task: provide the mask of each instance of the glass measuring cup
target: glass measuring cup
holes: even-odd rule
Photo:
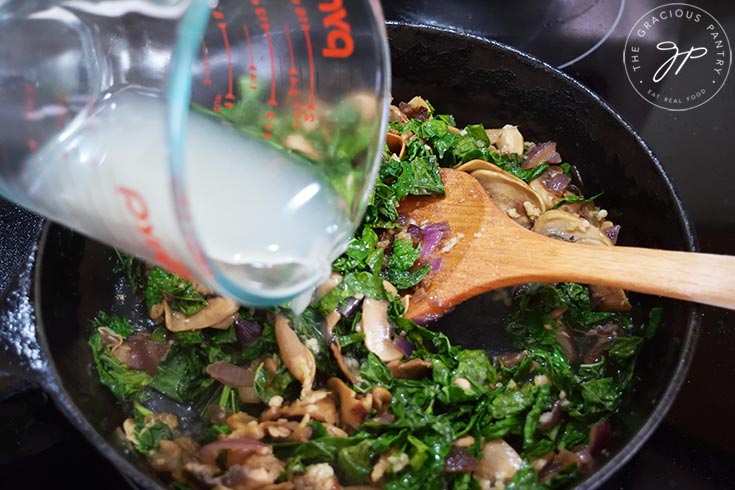
[[[382,152],[389,100],[389,59],[382,15],[377,1],[257,0],[182,0],[38,1],[23,0],[0,3],[0,192],[6,198],[51,219],[185,277],[198,280],[248,306],[271,305],[290,300],[327,278],[332,260],[342,253],[364,212]]]

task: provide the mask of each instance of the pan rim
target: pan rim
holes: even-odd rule
[[[38,341],[43,351],[47,356],[49,374],[43,387],[64,414],[99,452],[115,465],[123,478],[129,478],[142,487],[158,490],[166,490],[159,482],[128,461],[114,445],[96,430],[70,397],[56,367],[56,362],[51,356],[40,307],[42,302],[41,289],[41,277],[43,269],[43,259],[50,228],[58,224],[46,220],[37,246],[33,268],[33,303],[36,313],[35,317]],[[394,21],[386,21],[386,28],[398,27],[414,29],[459,36],[479,42],[507,52],[524,62],[543,69],[551,76],[558,78],[578,91],[593,99],[594,103],[603,109],[634,138],[636,142],[647,155],[665,186],[673,204],[690,251],[697,251],[698,247],[691,222],[668,175],[656,156],[632,126],[601,97],[575,79],[546,63],[520,50],[491,39],[458,30],[427,25]],[[631,460],[663,420],[681,388],[693,356],[701,318],[700,306],[692,302],[687,319],[686,334],[681,345],[679,360],[667,386],[643,425],[629,441],[620,447],[616,453],[586,478],[579,482],[576,488],[590,490],[598,487]]]

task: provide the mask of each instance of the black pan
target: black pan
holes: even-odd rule
[[[608,209],[614,222],[622,224],[621,244],[695,251],[695,242],[690,224],[680,202],[659,162],[630,126],[593,93],[555,69],[507,46],[459,33],[427,27],[389,24],[393,72],[393,94],[396,102],[421,94],[442,111],[456,115],[459,125],[481,121],[489,128],[507,123],[518,124],[529,141],[555,140],[564,159],[577,165],[584,179],[584,191],[587,196],[605,191],[599,202]],[[114,255],[112,249],[57,225],[48,223],[38,228],[37,248],[3,300],[0,335],[0,369],[29,379],[45,390],[79,431],[125,475],[143,488],[160,489],[163,485],[142,458],[125,450],[115,434],[124,417],[111,394],[99,383],[87,344],[88,322],[100,309],[144,317],[119,274],[113,273]],[[610,458],[578,484],[578,488],[596,488],[634,454],[660,422],[674,398],[684,376],[694,346],[698,324],[697,305],[661,298],[631,295],[636,309],[643,310],[662,305],[665,317],[654,341],[643,352],[637,369],[638,385],[616,422],[617,432]],[[437,324],[458,342],[495,352],[506,348],[491,301],[485,296],[467,302]]]

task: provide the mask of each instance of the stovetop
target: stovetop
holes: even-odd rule
[[[505,1],[473,0],[441,2],[429,0],[383,2],[387,19],[462,29],[518,47],[565,71],[603,97],[639,132],[661,161],[672,180],[694,224],[700,251],[735,255],[735,165],[728,146],[735,135],[732,114],[735,110],[735,77],[728,76],[730,48],[726,36],[735,32],[735,3],[715,0],[695,0],[689,4],[671,4],[661,0],[523,0]],[[735,312],[704,306],[698,343],[687,378],[667,417],[631,461],[603,486],[604,490],[623,489],[647,490],[664,488],[702,490],[735,488],[735,425],[731,420],[735,407]],[[0,480],[5,488],[44,488],[64,482],[113,490],[131,488],[127,481],[74,430],[43,393],[0,376],[0,392],[14,392],[12,397],[0,395]],[[28,213],[0,201],[0,289],[6,289],[10,277],[28,251]],[[665,76],[671,77],[670,93],[652,94],[645,82],[667,58],[656,58],[665,51],[644,43],[659,36],[679,40],[678,53]],[[706,55],[698,48],[710,46]],[[680,67],[680,79],[673,73]]]

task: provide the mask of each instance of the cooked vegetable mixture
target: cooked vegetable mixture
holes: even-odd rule
[[[446,223],[413,223],[401,215],[400,200],[409,195],[443,195],[439,166],[459,167],[477,177],[500,206],[521,225],[556,238],[613,247],[619,229],[595,203],[580,192],[573,167],[563,162],[554,142],[528,143],[514,125],[491,130],[477,124],[458,129],[452,116],[437,114],[428,102],[418,97],[391,107],[391,122],[382,168],[364,220],[345,253],[333,265],[333,276],[316,290],[309,306],[298,316],[287,306],[260,310],[245,308],[199,285],[120,253],[119,266],[144,304],[151,321],[140,323],[102,311],[92,322],[90,342],[100,379],[131,413],[120,429],[126,441],[177,489],[336,489],[346,487],[400,489],[538,489],[563,487],[604,459],[616,431],[611,421],[633,381],[635,358],[645,340],[653,336],[661,311],[652,311],[646,324],[632,322],[625,291],[569,283],[531,284],[512,289],[513,313],[504,321],[517,343],[517,349],[492,359],[483,351],[453,345],[444,334],[402,316],[407,306],[442,265],[441,255],[457,240]]]

